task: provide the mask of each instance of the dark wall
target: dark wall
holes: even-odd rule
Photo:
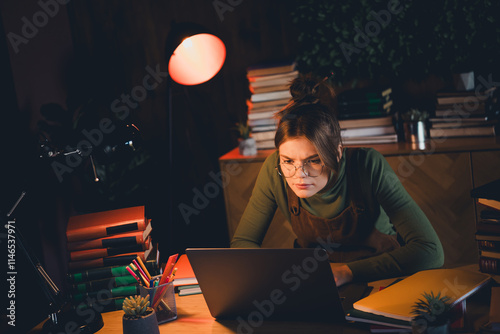
[[[58,285],[64,288],[67,265],[64,230],[69,215],[136,205],[146,205],[148,216],[153,219],[153,236],[160,245],[162,259],[174,252],[181,252],[187,247],[226,247],[228,242],[222,189],[217,184],[219,168],[218,158],[236,146],[237,138],[232,126],[246,115],[246,100],[249,96],[246,67],[264,61],[294,58],[297,47],[296,34],[290,18],[288,1],[87,1],[77,0],[62,4],[56,1],[42,2],[3,0],[0,7],[4,30],[2,48],[2,85],[4,128],[1,139],[7,150],[5,158],[8,174],[2,185],[2,216],[8,211],[22,190],[28,189],[28,195],[15,214],[27,240]],[[165,75],[166,67],[165,41],[173,22],[189,21],[203,25],[221,38],[227,47],[227,58],[221,71],[209,82],[197,86],[185,87],[171,82],[171,98],[169,98],[169,83]],[[50,158],[38,148],[46,136],[54,152],[81,147],[83,141],[93,139],[95,144],[91,151],[100,181],[95,183],[90,157],[66,156],[60,154],[55,158]],[[138,92],[145,76],[157,72],[157,87],[141,97],[139,103],[126,99]],[[132,123],[141,130],[136,151],[127,150],[122,140],[132,136],[125,130]],[[169,109],[172,113],[172,153],[173,169],[169,173],[168,116]],[[102,119],[111,119],[114,131],[97,135]],[[115,153],[109,154],[106,149],[117,148]],[[173,204],[169,206],[169,194],[173,195]],[[8,33],[15,33],[20,39],[15,39]]]

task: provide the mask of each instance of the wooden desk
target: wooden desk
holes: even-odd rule
[[[159,325],[160,333],[174,333],[178,334],[207,333],[219,334],[232,333],[270,333],[274,334],[285,333],[334,333],[357,334],[370,333],[368,323],[350,323],[340,324],[292,321],[288,322],[280,321],[268,321],[258,328],[250,328],[254,331],[243,329],[236,320],[217,321],[210,314],[202,294],[187,296],[176,296],[176,303],[178,315],[177,320]],[[490,291],[488,286],[467,299],[467,328],[473,328],[477,330],[479,326],[485,324],[488,319]],[[101,314],[105,325],[98,333],[107,334],[119,334],[123,333],[122,324],[123,311],[120,310]],[[395,279],[388,279],[368,283],[373,288],[372,293],[379,291],[379,287],[389,285]],[[465,270],[478,271],[477,265],[467,265],[459,268]],[[31,334],[41,333],[42,323],[29,332]],[[496,284],[500,284],[500,277],[493,275]],[[466,331],[460,331],[461,334],[470,333]]]
[[[272,321],[264,322],[263,325],[257,328],[252,328],[252,332],[242,327],[237,320],[229,320],[219,321],[214,319],[210,314],[202,294],[188,296],[180,296],[176,295],[176,303],[178,314],[178,319],[174,321],[159,325],[160,333],[174,333],[178,334],[207,333],[219,334],[232,333],[323,333],[338,333],[340,332],[348,334],[369,333],[367,324],[340,324],[313,322],[297,322]],[[122,321],[123,311],[115,311],[102,314],[104,326],[98,333],[122,333]],[[373,291],[377,291],[379,286],[386,285],[394,280],[392,279],[369,283],[374,287]]]

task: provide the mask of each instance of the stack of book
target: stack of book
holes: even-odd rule
[[[146,218],[144,206],[127,208],[80,215],[70,217],[66,230],[67,242],[67,247],[70,256],[68,277],[72,288],[72,300],[74,304],[85,302],[90,299],[107,306],[107,310],[112,310],[117,307],[121,307],[121,303],[125,297],[139,293],[138,281],[124,268],[138,258],[148,265],[148,270],[154,273],[158,272],[158,253],[153,251],[154,247],[151,237],[152,225],[150,220]]]
[[[247,68],[247,75],[251,96],[248,106],[248,123],[252,128],[252,136],[256,141],[258,149],[274,149],[274,137],[277,126],[277,119],[274,115],[283,108],[289,101],[291,97],[289,86],[292,80],[298,77],[299,73],[296,69],[296,62],[287,62],[252,66]]]
[[[463,91],[459,92],[449,91],[441,91],[436,94],[436,103],[435,116],[430,119],[431,126],[430,131],[430,136],[435,138],[442,137],[466,137],[489,136],[495,136],[498,122],[495,116],[490,112],[489,107],[491,103],[491,98],[496,87],[492,88],[482,92],[470,91]]]
[[[176,264],[177,271],[175,275],[174,284],[175,289],[179,296],[189,295],[196,294],[200,294],[201,292],[198,282],[188,258],[186,254],[182,254],[179,258]]]
[[[450,298],[449,302],[454,311],[450,316],[451,329],[462,329],[464,305],[465,299],[475,293],[488,284],[491,279],[490,275],[478,272],[458,269],[432,269],[418,272],[401,280],[397,280],[385,288],[355,302],[352,309],[346,312],[346,319],[350,321],[365,323],[378,326],[369,329],[373,332],[407,332],[412,330],[413,308],[418,300],[422,298],[424,293],[437,295],[439,293]],[[460,288],[450,292],[450,282],[456,281],[459,276]]]
[[[476,237],[479,253],[479,267],[482,272],[493,274],[500,274],[500,179],[476,188],[471,191],[471,196],[476,199],[478,205],[479,217],[476,226]]]
[[[393,115],[391,108],[393,103],[392,96],[392,87],[383,89],[367,88],[350,90],[340,93],[337,98],[338,104],[338,115],[343,143],[349,145],[372,143],[391,143],[399,141],[397,135],[393,122]]]

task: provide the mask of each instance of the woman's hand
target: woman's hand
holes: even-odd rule
[[[353,277],[352,271],[350,269],[346,264],[332,263],[330,263],[331,267],[337,287],[350,282],[352,281]]]

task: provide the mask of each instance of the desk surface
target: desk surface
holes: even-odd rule
[[[203,296],[200,294],[188,296],[176,296],[176,302],[178,314],[178,320],[159,325],[160,333],[177,333],[181,334],[202,333],[224,334],[229,333],[323,333],[336,333],[353,334],[370,333],[368,324],[356,323],[335,324],[331,323],[292,321],[294,322],[274,321],[265,322],[260,326],[245,328],[236,320],[217,321],[211,316]],[[484,291],[483,293],[478,293],[469,298],[467,304],[467,314],[468,328],[476,328],[488,321],[489,303],[488,293]],[[105,326],[97,333],[122,333],[122,322],[123,311],[115,311],[102,314]],[[379,291],[379,287],[389,285],[395,279],[387,279],[369,283],[373,288],[372,293]],[[460,267],[466,270],[477,270],[475,265]],[[468,333],[461,330],[461,334]]]
[[[295,321],[291,322],[279,321],[271,321],[265,322],[257,328],[251,328],[252,332],[247,328],[243,328],[241,324],[236,320],[228,320],[220,321],[216,320],[211,316],[202,294],[182,296],[176,295],[176,303],[178,314],[178,319],[174,321],[159,325],[160,333],[174,333],[178,334],[207,333],[219,334],[232,333],[327,333],[341,332],[348,334],[369,333],[368,328],[366,324],[338,324],[315,322],[305,322]],[[122,322],[123,311],[115,311],[102,314],[104,326],[98,333],[122,333]],[[377,291],[379,286],[386,285],[394,280],[392,279],[369,283],[374,287],[373,291]]]
[[[315,322],[306,322],[294,321],[290,322],[278,321],[268,321],[254,328],[245,328],[236,320],[217,321],[211,316],[202,294],[186,296],[176,296],[176,303],[178,314],[178,320],[159,325],[160,333],[174,333],[178,334],[207,333],[219,334],[232,333],[313,333],[338,333],[353,334],[370,333],[368,324],[357,323],[338,324]],[[489,300],[488,291],[482,293],[478,293],[469,298],[467,302],[467,320],[470,328],[477,328],[488,320]],[[123,333],[122,322],[123,310],[102,313],[104,327],[96,333],[103,334]],[[388,279],[369,283],[373,288],[372,293],[378,291],[380,286],[386,286],[395,279]],[[468,265],[460,268],[467,270],[477,270],[477,265]],[[42,324],[36,327],[29,333],[39,333]],[[494,276],[495,281],[499,282],[498,276]],[[461,330],[461,334],[468,333]]]

